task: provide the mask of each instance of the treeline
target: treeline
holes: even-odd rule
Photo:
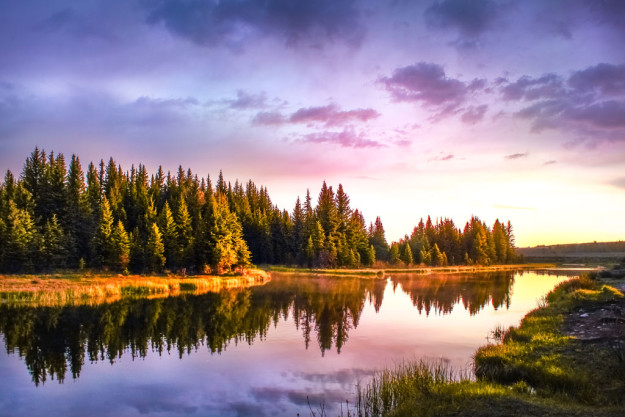
[[[90,162],[85,173],[78,157],[74,154],[67,165],[63,154],[47,153],[36,148],[26,160],[22,174],[17,178],[8,170],[0,189],[0,272],[36,272],[67,268],[91,268],[124,272],[159,272],[164,271],[204,273],[220,273],[251,264],[295,264],[311,267],[351,267],[372,266],[376,260],[393,263],[439,265],[468,263],[483,264],[510,262],[514,257],[512,228],[497,221],[492,229],[474,217],[461,233],[448,218],[432,226],[429,217],[426,224],[420,223],[411,236],[389,246],[380,217],[368,226],[361,212],[350,207],[350,200],[340,184],[335,191],[324,182],[315,205],[308,190],[303,203],[298,197],[291,214],[273,204],[265,187],[257,187],[251,180],[244,184],[226,182],[220,172],[214,187],[208,174],[205,178],[179,167],[176,174],[166,173],[160,168],[150,176],[143,164],[125,171],[111,158],[96,165]]]
[[[434,225],[429,215],[425,222],[421,219],[410,236],[406,236],[398,242],[394,242],[390,247],[389,261],[393,264],[403,263],[407,265],[413,264],[421,264],[439,266],[464,264],[469,265],[486,265],[511,263],[520,261],[515,249],[512,226],[509,221],[505,224],[497,219],[491,229],[475,215],[467,222],[462,230],[458,229],[452,220],[447,218],[437,219]]]

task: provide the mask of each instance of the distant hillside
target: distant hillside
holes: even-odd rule
[[[625,241],[618,241],[614,242],[597,242],[570,244],[548,245],[541,245],[533,247],[517,248],[517,252],[522,255],[528,261],[561,262],[583,262],[587,263],[600,262],[600,263],[616,261],[625,258]]]

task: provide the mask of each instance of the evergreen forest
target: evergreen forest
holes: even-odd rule
[[[361,211],[350,206],[350,199],[340,184],[335,190],[323,182],[314,206],[309,190],[302,202],[298,197],[291,212],[279,208],[272,202],[266,187],[259,187],[253,182],[225,182],[221,170],[214,186],[209,175],[202,177],[180,166],[176,173],[164,172],[161,167],[151,175],[142,164],[125,170],[110,157],[109,162],[90,163],[85,170],[75,154],[67,164],[64,155],[36,149],[26,159],[21,175],[17,178],[9,169],[0,185],[0,271],[8,273],[31,272],[47,272],[62,269],[89,269],[130,273],[161,273],[167,271],[179,273],[222,273],[244,268],[252,264],[280,264],[330,268],[341,267],[355,268],[384,263],[396,266],[477,264],[484,265],[515,262],[514,236],[510,222],[496,220],[492,227],[473,216],[460,230],[451,219],[421,220],[410,235],[388,245],[380,217],[368,225]]]

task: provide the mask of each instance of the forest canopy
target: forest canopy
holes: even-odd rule
[[[298,196],[291,212],[279,208],[272,203],[266,187],[258,187],[251,179],[246,183],[225,181],[221,171],[214,186],[209,175],[201,177],[180,166],[175,175],[160,168],[150,175],[142,163],[125,170],[110,157],[109,162],[89,163],[85,172],[76,154],[67,165],[64,155],[35,149],[25,161],[23,171],[17,179],[9,169],[0,187],[0,271],[14,273],[88,268],[135,273],[171,271],[201,273],[221,273],[255,264],[294,264],[311,267],[360,267],[382,262],[398,265],[424,264],[428,265],[509,263],[516,260],[512,225],[496,220],[491,228],[475,216],[461,230],[449,219],[421,220],[410,235],[388,245],[380,217],[368,225],[361,211],[350,206],[350,199],[340,183],[335,190],[323,182],[315,206],[309,190],[302,202]]]

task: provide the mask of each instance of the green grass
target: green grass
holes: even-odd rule
[[[609,344],[598,341],[590,343],[581,341],[565,334],[563,327],[566,316],[582,309],[587,311],[609,305],[622,299],[623,295],[617,290],[585,277],[559,284],[545,299],[541,307],[527,314],[518,328],[497,329],[501,343],[482,346],[476,353],[474,359],[475,380],[471,375],[455,372],[444,365],[419,362],[406,362],[396,368],[379,372],[367,386],[359,387],[356,413],[361,417],[384,416],[590,416],[625,415],[625,363],[615,355]]]

